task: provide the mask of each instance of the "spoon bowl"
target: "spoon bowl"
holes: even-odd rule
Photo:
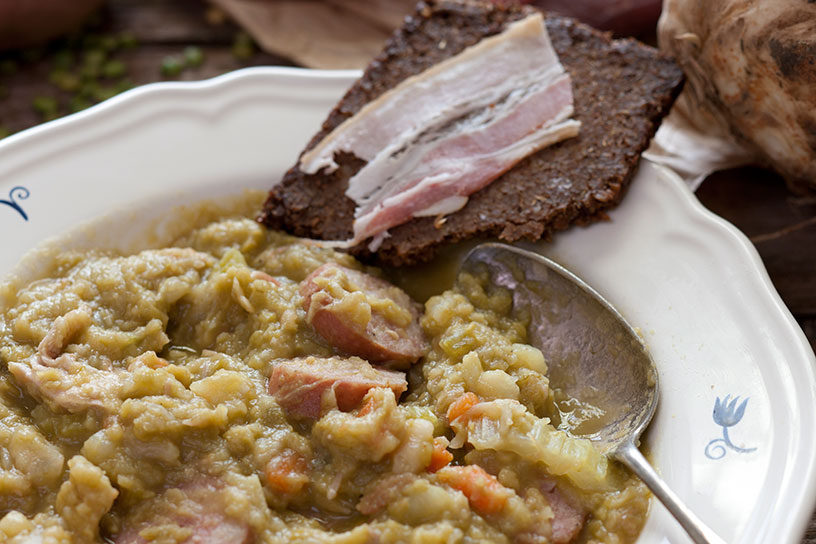
[[[599,451],[623,463],[641,478],[684,528],[696,544],[725,543],[688,508],[657,474],[637,448],[639,440],[655,413],[659,397],[659,382],[656,366],[640,336],[613,306],[582,280],[558,264],[536,253],[499,243],[486,243],[475,247],[464,259],[459,271],[479,276],[487,274],[488,288],[508,289],[513,296],[512,315],[528,322],[528,343],[540,349],[547,361],[551,386],[556,392],[556,404],[561,416],[560,428],[574,436],[591,439]]]

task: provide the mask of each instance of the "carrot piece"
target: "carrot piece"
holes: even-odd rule
[[[428,472],[434,473],[446,466],[453,460],[453,455],[447,448],[449,441],[443,437],[436,437],[434,440],[434,447],[433,449],[430,463],[427,468]]]
[[[447,410],[447,418],[449,422],[453,421],[465,414],[469,410],[480,401],[479,397],[475,394],[471,392],[467,392],[452,403]]]
[[[467,498],[472,508],[479,514],[496,514],[502,510],[513,492],[504,486],[493,476],[477,465],[469,465],[467,466],[446,467],[437,473],[440,480],[453,488],[462,492]]]
[[[299,492],[308,481],[307,468],[306,460],[297,453],[289,449],[287,449],[269,460],[265,468],[265,475],[267,482],[272,489],[281,493],[292,494]]]

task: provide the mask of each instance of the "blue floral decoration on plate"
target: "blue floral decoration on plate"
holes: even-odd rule
[[[30,192],[27,188],[20,186],[16,186],[10,190],[9,195],[7,200],[4,199],[0,199],[0,203],[8,206],[17,211],[25,221],[28,221],[28,216],[17,201],[17,199],[24,200],[30,196]]]
[[[728,429],[738,424],[744,415],[749,398],[745,398],[740,404],[739,402],[740,396],[731,399],[729,394],[722,400],[717,396],[713,411],[713,418],[715,423],[722,427],[723,436],[712,440],[708,443],[705,449],[705,455],[709,458],[715,460],[723,458],[729,449],[738,453],[749,453],[754,451],[758,448],[744,448],[734,445],[730,438]]]

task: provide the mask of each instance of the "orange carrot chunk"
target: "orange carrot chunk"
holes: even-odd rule
[[[469,410],[480,401],[479,397],[475,394],[471,392],[467,392],[460,397],[450,405],[447,411],[447,417],[449,422],[453,421],[465,414]]]
[[[469,466],[445,467],[437,472],[438,478],[444,483],[462,492],[467,498],[473,510],[480,514],[495,514],[501,511],[504,507],[513,492],[504,486],[493,476],[477,465],[467,465]]]
[[[429,472],[434,473],[446,466],[453,460],[453,454],[447,449],[448,441],[445,437],[438,437],[434,439],[434,447],[433,449],[430,463],[427,468]]]
[[[308,481],[307,468],[307,461],[297,453],[287,448],[279,454],[273,457],[267,464],[265,470],[265,474],[267,482],[272,489],[281,493],[290,494],[298,493]]]

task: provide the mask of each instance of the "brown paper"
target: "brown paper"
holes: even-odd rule
[[[211,0],[215,4],[228,13],[251,34],[258,44],[266,51],[289,58],[304,67],[330,69],[363,68],[382,49],[384,42],[414,8],[416,0]]]
[[[674,170],[695,191],[707,176],[716,171],[755,163],[757,158],[738,145],[715,124],[707,122],[705,117],[698,115],[695,119],[685,113],[690,109],[683,91],[668,116],[664,118],[647,151],[643,154],[645,158]]]

